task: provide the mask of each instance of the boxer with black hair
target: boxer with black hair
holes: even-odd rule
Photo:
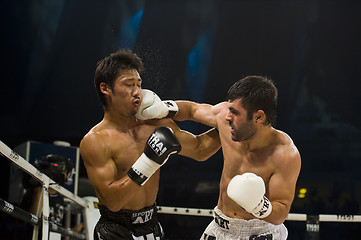
[[[156,200],[159,186],[160,168],[168,160],[171,155],[178,153],[202,162],[219,150],[220,144],[217,131],[213,129],[199,135],[194,135],[186,131],[181,130],[170,117],[177,110],[159,102],[154,95],[147,95],[142,92],[142,81],[140,74],[144,68],[142,60],[134,53],[128,50],[119,50],[98,62],[95,73],[94,84],[104,109],[104,118],[92,128],[83,138],[80,144],[80,152],[90,181],[94,188],[99,201],[100,219],[94,229],[94,239],[165,239],[164,233],[156,215]],[[168,107],[159,114],[159,118],[169,117],[155,120],[146,120],[137,115],[141,103],[147,107],[157,103]]]
[[[233,84],[228,93],[228,102],[223,102],[214,106],[207,104],[200,104],[188,101],[176,101],[178,112],[173,118],[178,121],[191,120],[199,122],[218,129],[222,147],[224,162],[220,183],[220,191],[218,203],[214,212],[214,219],[205,230],[201,238],[203,240],[211,239],[244,240],[272,239],[283,240],[287,238],[287,230],[283,223],[288,215],[294,197],[296,184],[301,166],[301,158],[298,150],[292,140],[285,132],[275,129],[278,91],[274,84],[270,79],[260,76],[247,76]],[[153,104],[147,108],[153,108],[150,113],[144,110],[140,112],[142,119],[157,118],[165,115],[168,108],[165,104]]]

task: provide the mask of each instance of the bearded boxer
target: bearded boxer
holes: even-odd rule
[[[94,188],[99,201],[99,208],[101,216],[94,229],[94,239],[164,239],[164,235],[161,225],[157,220],[155,203],[159,186],[160,168],[168,159],[171,155],[178,153],[202,162],[219,150],[220,146],[219,138],[216,130],[212,129],[202,134],[196,136],[188,132],[180,130],[173,120],[169,118],[158,120],[142,120],[135,117],[141,103],[144,108],[160,103],[160,99],[154,94],[143,95],[141,91],[142,80],[139,73],[144,69],[143,63],[137,55],[128,50],[119,50],[98,62],[95,73],[94,83],[101,102],[104,108],[104,118],[91,129],[83,138],[80,144],[80,151],[90,182]],[[160,118],[172,116],[177,111],[169,105],[164,104]]]
[[[223,239],[232,240],[238,239],[251,240],[286,239],[288,234],[287,230],[283,223],[288,215],[294,197],[296,184],[301,166],[300,154],[292,140],[285,132],[273,128],[276,120],[277,97],[278,93],[277,89],[271,80],[260,76],[248,76],[236,82],[228,91],[228,102],[223,102],[213,106],[206,104],[200,104],[188,101],[176,101],[179,111],[173,118],[178,121],[191,120],[199,122],[218,129],[223,153],[224,165],[220,182],[220,192],[217,206],[214,211],[214,219],[205,230],[200,239]],[[142,111],[142,119],[155,118],[167,107],[162,105],[158,105],[157,109],[150,112]]]

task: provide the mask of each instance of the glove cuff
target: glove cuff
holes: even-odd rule
[[[272,205],[270,201],[268,200],[266,196],[263,197],[263,198],[257,206],[251,213],[254,216],[258,218],[266,218],[272,211]]]
[[[170,118],[176,115],[179,109],[178,110],[178,106],[175,101],[171,100],[164,100],[166,101],[161,101],[166,105],[168,112],[168,114],[164,117],[169,118]]]
[[[161,165],[155,162],[150,159],[143,153],[133,165],[128,172],[128,176],[136,183],[140,186],[143,186],[154,173],[155,171],[159,169]]]

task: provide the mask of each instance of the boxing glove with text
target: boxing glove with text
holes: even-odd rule
[[[245,173],[241,175],[237,175],[231,179],[227,188],[227,193],[229,197],[243,208],[254,216],[258,218],[265,218],[270,214],[272,210],[272,206],[270,201],[266,198],[265,193],[265,186],[264,182],[262,178],[253,173]]]
[[[167,117],[172,117],[178,112],[178,108],[177,104],[173,101],[172,100],[168,100],[162,101],[157,94],[156,94],[150,90],[144,89],[140,90],[142,91],[143,98],[141,103],[136,114],[136,118],[137,118],[141,120],[154,119],[159,119]]]
[[[159,169],[162,165],[166,163],[170,155],[177,153],[181,151],[181,146],[178,140],[171,129],[167,127],[157,127],[148,139],[145,146],[144,151],[140,157],[136,161],[132,166],[128,172],[128,176],[136,183],[141,186],[145,184],[155,171]]]

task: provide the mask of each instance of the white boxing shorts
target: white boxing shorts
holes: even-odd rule
[[[246,220],[234,218],[231,218],[223,214],[222,211],[215,207],[214,212],[214,219],[208,226],[202,235],[200,239],[203,240],[286,240],[288,235],[287,228],[283,225],[285,224],[275,225],[262,220],[256,219]]]

